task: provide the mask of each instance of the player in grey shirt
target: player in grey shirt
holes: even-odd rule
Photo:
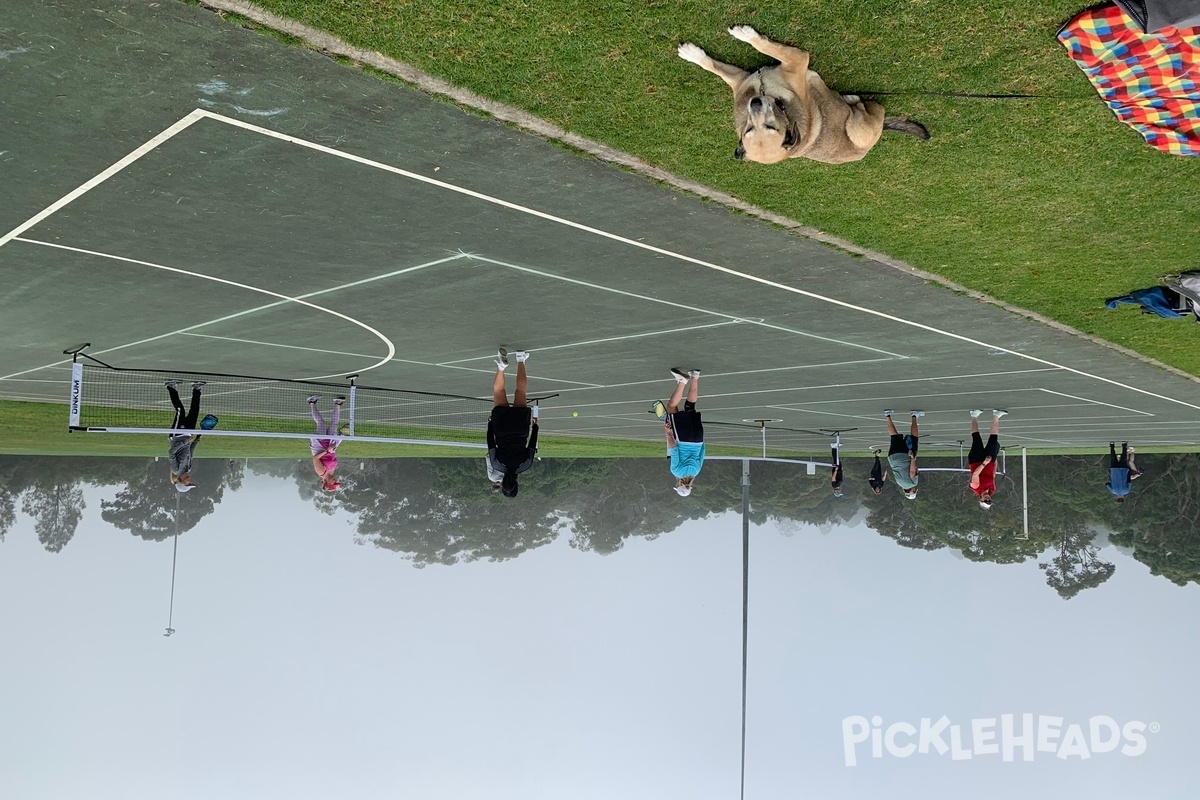
[[[885,413],[890,440],[888,460],[895,481],[908,499],[916,499],[919,479],[917,464],[917,456],[919,440],[918,419],[924,415],[924,411],[914,410],[910,412],[911,421],[909,435],[900,435],[892,419],[894,411],[889,409]]]
[[[202,437],[197,434],[170,434],[168,456],[171,482],[179,492],[184,493],[194,488],[190,473],[195,449]],[[189,407],[186,411],[176,388],[184,382],[178,380],[171,380],[164,383],[174,410],[174,418],[171,428],[177,430],[196,430],[201,394],[201,387],[205,385],[204,381],[193,382]]]

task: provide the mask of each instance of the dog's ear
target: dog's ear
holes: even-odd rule
[[[789,151],[792,149],[800,142],[800,135],[798,130],[794,126],[789,126],[782,142],[782,148]]]
[[[745,160],[746,151],[743,145],[740,142],[738,146],[735,150],[734,155],[735,159],[741,161]]]

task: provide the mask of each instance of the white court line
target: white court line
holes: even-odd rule
[[[1020,352],[920,323],[738,271],[696,258],[634,240],[560,217],[369,159],[198,108],[196,112],[217,121],[396,174],[421,182],[615,241],[640,249],[656,253],[739,278],[862,313],[1020,358],[1085,377],[1168,402],[1199,410],[1200,406]]]
[[[723,313],[627,291],[621,290],[528,267],[513,264],[472,254],[472,259],[493,264],[518,271],[567,283],[690,311],[706,315],[724,318],[733,322],[749,324],[795,335],[814,339],[847,347],[862,349],[888,356],[895,359],[907,359],[912,357],[860,344],[852,343],[782,326],[772,324],[760,319],[752,319]]]
[[[1019,375],[1057,370],[1051,368],[1008,371],[990,373],[898,379],[852,383],[842,383],[776,388],[716,394],[704,394],[703,397],[721,397],[821,390],[826,389],[837,389],[916,382],[928,382],[969,378]],[[869,360],[772,368],[731,373],[714,373],[702,375],[707,379],[740,375],[791,370],[817,369],[828,366],[845,366],[882,361],[887,361],[891,359],[873,359]],[[606,385],[598,388],[609,389],[643,385],[662,384],[661,379]],[[616,404],[623,401],[615,401],[607,404]],[[563,390],[567,392],[580,390]]]
[[[1124,411],[1147,416],[1156,416],[1148,412],[1141,411],[1110,403],[1082,398],[1072,395],[1047,389],[1043,387],[1037,387],[1038,390],[1046,393],[1080,401],[1095,405],[1105,406]]]
[[[371,326],[340,312],[297,298],[234,281],[140,260],[54,243],[17,237],[17,241],[75,252],[144,266],[186,276],[210,281],[278,298],[285,302],[291,302],[337,317],[360,327],[379,338],[386,345],[388,352],[386,356],[375,364],[358,370],[364,372],[386,364],[395,354],[396,348],[389,338]],[[143,342],[165,338],[199,326],[192,327],[144,340]],[[0,377],[1,380],[35,371],[35,369]],[[130,344],[121,347],[134,346]]]
[[[317,353],[368,358],[373,357],[368,355],[300,346],[199,333],[181,332],[180,335],[261,346],[300,350]],[[457,366],[457,362],[435,363],[399,358],[392,358],[389,363],[403,364],[436,368],[456,369],[476,373],[493,373],[494,369],[481,369]],[[531,375],[529,377],[544,381],[572,384],[586,388],[603,388],[602,386],[581,381],[551,378],[541,376]],[[468,361],[481,360],[477,358],[463,360]],[[489,358],[495,358],[494,354]]]
[[[841,404],[863,402],[892,402],[907,399],[917,399],[922,400],[935,397],[958,397],[974,395],[984,395],[993,396],[996,392],[984,390],[977,391],[945,392],[940,393],[902,396],[890,395],[886,397],[861,397],[849,399],[840,398],[836,399],[800,401],[792,403],[777,403],[772,407],[781,408],[791,408],[798,411],[805,410],[799,406],[835,403]],[[1156,416],[1152,413],[1057,392],[1038,387],[1022,387],[1004,390],[1009,393],[1038,391],[1073,400],[1091,406],[1102,406],[1143,416],[1151,417]],[[1037,408],[1042,406],[1029,406],[1029,408]]]
[[[547,351],[636,339],[726,326],[735,324],[739,324],[740,320],[732,320],[723,322],[643,333],[597,339],[558,345],[540,346],[536,349],[539,354]],[[437,366],[448,366],[485,359],[492,359],[496,357],[494,353],[486,356],[444,362],[440,362]],[[596,388],[608,388],[597,385]]]
[[[95,356],[156,341],[176,335],[185,334],[198,329],[288,304],[289,300],[274,302],[231,314],[154,337],[96,351]],[[303,300],[324,294],[358,286],[363,284],[446,263],[466,257],[460,253],[449,257],[402,269],[381,275],[297,296],[295,300]],[[40,367],[26,370],[1,377],[0,380],[9,380],[17,376],[69,363],[68,359]],[[17,237],[19,241],[36,244],[40,242]],[[373,358],[376,356],[359,355],[364,358]]]
[[[394,277],[419,270],[437,266],[467,257],[465,254],[459,253],[454,255],[410,267],[403,268],[387,273],[296,296],[294,300],[303,300],[335,292]],[[293,300],[286,300],[267,304],[230,315],[219,318],[211,322],[190,327],[189,330],[220,322],[286,305]]]
[[[0,237],[0,247],[58,211],[84,194],[110,178],[199,120],[210,115],[198,108],[106,169],[7,233]]]
[[[339,351],[295,345],[244,339],[236,337],[219,336],[210,334],[196,333],[182,330],[178,335],[259,346],[297,350],[328,355],[334,355],[359,358],[371,358],[375,356],[343,351]],[[392,359],[403,363],[402,359]]]

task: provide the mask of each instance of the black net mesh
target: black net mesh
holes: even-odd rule
[[[173,383],[186,417],[192,409],[193,390],[198,392],[195,428],[208,413],[219,417],[218,430],[273,435],[316,435],[317,427],[308,398],[320,396],[315,406],[326,427],[343,436],[352,436],[439,441],[482,441],[492,403],[486,399],[330,382],[302,381],[192,372],[121,369],[85,363],[80,418],[81,428],[144,428],[168,431],[176,424],[177,415],[167,384]]]

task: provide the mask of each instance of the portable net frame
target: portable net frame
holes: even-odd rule
[[[177,416],[165,384],[169,381],[180,381],[176,388],[185,410],[190,406],[193,383],[202,382],[196,433],[206,436],[320,439],[485,449],[484,434],[492,405],[492,399],[360,385],[355,374],[341,382],[283,379],[217,373],[114,367],[82,351],[85,346],[64,352],[73,356],[68,429],[90,433],[171,434]],[[334,434],[319,434],[307,398],[320,394],[317,408],[328,426],[338,419]],[[215,429],[201,431],[198,420],[210,413],[220,420]],[[345,398],[339,409],[333,404],[337,397]]]
[[[829,440],[832,432],[800,429],[778,426],[778,420],[749,420],[741,422],[727,422],[704,419],[705,444],[751,449],[761,452],[761,457],[776,456],[785,456],[808,452],[824,447]]]

